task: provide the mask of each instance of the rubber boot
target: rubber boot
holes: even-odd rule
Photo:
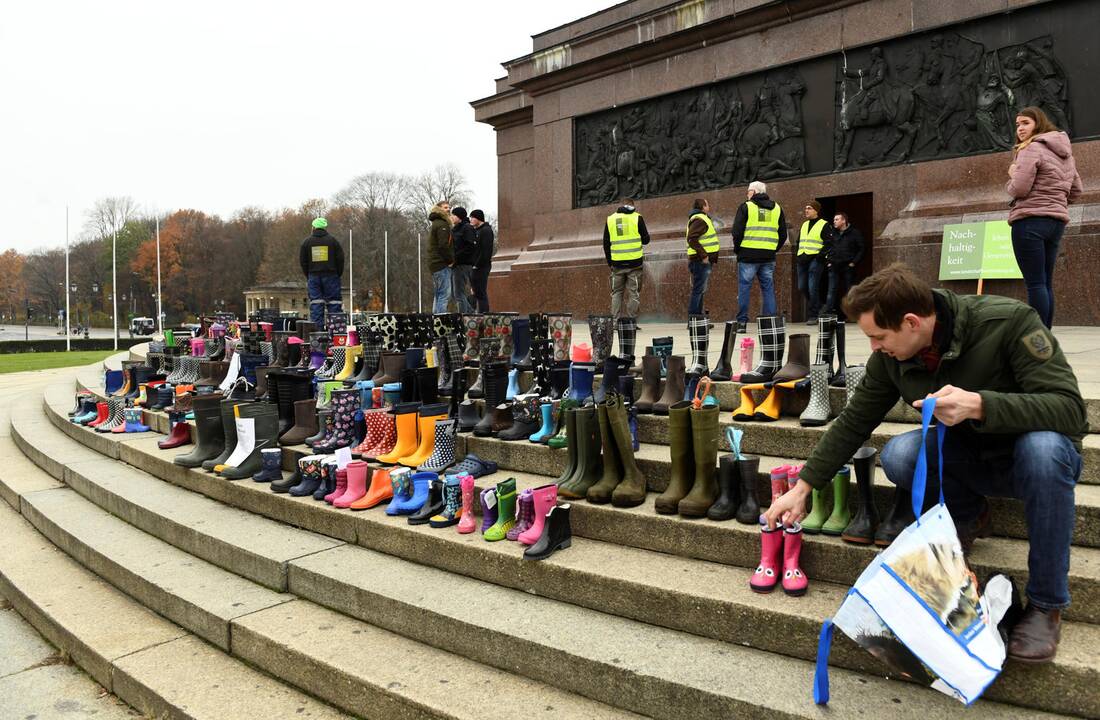
[[[330,476],[334,479],[330,486],[327,482],[325,487],[314,494],[314,499],[320,499],[331,505],[335,500],[346,492],[347,486],[347,472],[346,468],[332,470],[337,466],[334,464],[327,465],[328,473],[326,477]]]
[[[652,413],[659,415],[668,415],[671,406],[682,401],[686,389],[685,382],[685,362],[683,356],[670,356],[667,360],[667,370],[664,391],[661,397],[652,407]]]
[[[511,425],[498,431],[494,424],[495,437],[501,440],[508,441],[524,440],[528,439],[537,432],[540,426],[540,416],[537,397],[533,395],[527,395],[516,398],[511,405]]]
[[[846,387],[846,359],[845,355],[846,335],[846,323],[837,319],[834,328],[834,345],[836,353],[837,363],[837,370],[830,380],[830,387]]]
[[[428,524],[432,518],[443,512],[445,506],[444,491],[444,481],[437,476],[429,481],[429,488],[428,497],[422,506],[408,517],[408,525],[419,525]]]
[[[784,532],[782,527],[778,527],[774,530],[768,530],[767,527],[761,527],[761,559],[759,564],[750,580],[750,587],[752,591],[759,593],[769,593],[774,590],[780,579],[780,558],[784,543]]]
[[[597,364],[588,362],[572,362],[570,366],[570,385],[567,398],[583,404],[592,397],[595,373]]]
[[[340,389],[332,392],[331,408],[333,421],[332,431],[325,436],[321,441],[313,444],[314,451],[320,454],[328,454],[335,453],[337,449],[345,447],[349,448],[357,444],[354,440],[354,419],[359,407],[360,394],[356,389]]]
[[[184,419],[184,415],[169,414],[171,424],[170,434],[164,439],[157,442],[158,448],[164,450],[177,448],[191,443],[191,431],[190,426]],[[219,436],[221,435],[220,424],[220,412],[218,430]]]
[[[725,323],[723,341],[718,361],[714,369],[710,372],[709,377],[715,381],[728,381],[732,378],[734,371],[731,361],[733,352],[735,348],[737,322],[732,320]]]
[[[857,544],[872,544],[878,524],[878,515],[873,496],[872,477],[877,450],[872,447],[861,447],[853,457],[853,465],[855,470],[857,491],[859,495],[857,509],[851,521],[841,535],[843,540]]]
[[[554,552],[570,547],[572,535],[570,517],[571,504],[564,504],[552,508],[546,517],[543,528],[543,532],[537,542],[527,548],[524,552],[524,560],[541,560],[550,557]]]
[[[648,353],[642,359],[642,368],[641,372],[642,382],[642,388],[639,398],[633,404],[639,414],[646,414],[653,412],[653,406],[660,399],[661,373],[661,359]]]
[[[504,362],[490,362],[483,368],[485,402],[484,403],[485,413],[473,430],[474,435],[478,437],[488,437],[492,435],[493,409],[505,402],[505,397],[507,386],[507,368]]]
[[[692,362],[687,372],[694,375],[701,376],[707,374],[709,370],[708,363],[709,335],[709,321],[705,315],[690,315],[688,323],[689,338],[692,354]]]
[[[732,411],[732,420],[742,422],[753,421],[755,417],[757,405],[754,394],[754,391],[765,389],[765,385],[758,383],[757,384],[743,385],[739,388],[740,402],[737,408]]]
[[[234,409],[239,402],[222,398],[219,403],[223,432],[223,450],[216,457],[202,462],[201,467],[208,472],[212,472],[216,466],[223,464],[233,452],[237,444],[237,439]]]
[[[615,489],[623,479],[623,466],[610,424],[609,409],[606,403],[596,407],[596,417],[599,430],[601,449],[600,453],[601,473],[597,481],[584,488],[584,483],[574,479],[570,479],[559,487],[559,495],[564,498],[571,499],[587,497],[588,501],[597,504],[605,504],[610,502]],[[593,477],[590,473],[585,479],[585,483]]]
[[[124,427],[124,432],[129,433],[137,433],[150,431],[150,427],[142,422],[142,413],[140,409],[136,408],[131,408],[126,411],[126,421]]]
[[[814,361],[813,365],[825,365],[827,369],[827,377],[830,381],[833,376],[833,360],[835,348],[834,342],[836,329],[837,319],[835,315],[822,315],[817,320],[818,333]]]
[[[300,458],[294,465],[294,471],[288,476],[280,480],[272,481],[268,486],[273,493],[282,494],[288,493],[290,489],[294,487],[302,481],[301,468],[304,458]]]
[[[670,478],[669,484],[665,491],[656,498],[655,509],[659,514],[674,514],[678,512],[680,502],[694,486],[695,463],[691,416],[691,402],[682,401],[673,405],[668,411],[669,421],[668,430],[671,461]]]
[[[614,338],[614,319],[609,315],[588,315],[588,322],[592,344],[592,356],[591,361],[597,368],[601,368],[606,358],[610,355]]]
[[[396,417],[391,411],[384,408],[380,408],[366,412],[365,417],[369,428],[367,437],[359,447],[359,456],[363,459],[371,460],[393,451],[397,442],[397,432]]]
[[[322,456],[311,455],[303,458],[299,463],[301,481],[289,489],[289,495],[296,497],[303,497],[312,496],[321,485],[322,481]]]
[[[253,403],[235,406],[235,416],[241,420],[253,420],[253,438],[250,451],[234,465],[228,466],[219,473],[224,479],[235,480],[250,477],[259,471],[261,466],[260,454],[263,449],[275,446],[277,442],[278,419],[276,407],[264,403]],[[241,439],[241,429],[238,425],[238,446]]]
[[[637,331],[637,323],[635,318],[621,317],[616,322],[616,333],[618,337],[619,350],[618,355],[619,357],[633,361],[635,354]]]
[[[517,540],[523,545],[534,545],[543,534],[547,515],[556,504],[558,495],[558,489],[556,485],[550,484],[538,487],[532,490],[533,516],[530,527],[517,536]]]
[[[506,534],[506,539],[510,541],[517,541],[518,537],[529,529],[533,525],[535,514],[532,489],[525,489],[519,493],[517,500],[516,522],[512,529]]]
[[[253,476],[253,481],[258,482],[272,482],[282,479],[282,454],[280,449],[274,448],[268,448],[261,451],[261,471]]]
[[[511,321],[511,328],[512,348],[509,359],[510,365],[515,368],[520,368],[521,365],[528,356],[530,351],[531,335],[530,318],[514,317]]]
[[[559,421],[566,436],[567,458],[566,466],[564,470],[554,482],[559,486],[568,481],[576,471],[578,464],[578,450],[579,446],[576,414],[577,410],[574,406],[567,406],[564,401],[559,411]]]
[[[432,433],[434,438],[432,453],[424,462],[417,466],[417,472],[435,472],[441,474],[456,462],[455,446],[456,442],[457,420],[449,419],[445,417],[436,420]]]
[[[407,457],[416,451],[419,443],[418,432],[418,411],[420,407],[418,403],[400,403],[393,408],[397,436],[395,445],[390,452],[378,455],[376,459],[379,463],[390,465],[396,464],[403,457]]]
[[[640,505],[646,500],[647,486],[645,477],[637,466],[634,455],[632,434],[630,430],[628,414],[620,395],[613,395],[606,403],[609,424],[615,447],[617,459],[622,468],[622,479],[614,489],[611,496],[612,505],[616,507],[634,507]]]
[[[800,523],[804,532],[811,535],[820,533],[822,528],[829,517],[829,514],[825,500],[825,489],[813,489],[811,496],[811,508],[809,513]]]
[[[480,528],[480,532],[483,533],[491,526],[496,523],[498,512],[495,487],[490,487],[482,491],[479,498],[480,502],[482,522]]]
[[[373,469],[369,486],[366,495],[362,498],[351,503],[348,507],[353,510],[363,510],[375,507],[393,497],[393,487],[388,468]]]
[[[812,427],[825,425],[829,421],[830,405],[828,381],[829,377],[829,367],[825,364],[815,364],[810,369],[810,397],[808,405],[800,416],[800,425],[806,427]]]
[[[783,572],[782,587],[785,594],[796,597],[804,595],[807,589],[808,581],[800,566],[800,554],[802,546],[802,530],[797,524],[792,528],[783,528]]]
[[[417,414],[417,429],[419,442],[414,451],[408,455],[398,459],[398,463],[412,468],[416,468],[427,461],[433,454],[435,442],[435,430],[436,422],[447,419],[447,405],[442,403],[433,405],[422,405]]]
[[[386,515],[393,516],[412,513],[416,508],[410,508],[402,513],[402,508],[408,505],[414,494],[413,486],[411,480],[412,472],[409,468],[399,467],[390,469],[389,474],[392,490],[392,498],[385,510]]]
[[[895,485],[895,494],[893,506],[885,518],[880,524],[874,537],[874,544],[880,547],[888,547],[905,528],[916,521],[912,507],[912,499],[910,490]]]
[[[807,333],[791,334],[788,339],[789,347],[786,364],[772,377],[772,382],[779,383],[806,378],[810,373],[809,337]]]
[[[764,401],[758,404],[753,415],[753,420],[761,422],[773,422],[779,420],[782,406],[782,387],[777,384],[772,386]]]
[[[844,466],[834,477],[832,481],[832,493],[833,505],[831,513],[821,528],[823,534],[833,536],[840,536],[851,521],[851,515],[849,507],[850,469]]]
[[[457,532],[461,534],[468,534],[474,532],[477,526],[474,508],[475,478],[471,475],[465,473],[458,476],[460,483],[462,502],[462,514],[457,527]]]
[[[441,510],[429,519],[429,525],[433,528],[444,528],[458,524],[465,518],[465,508],[460,476],[447,476],[443,486],[443,505]]]
[[[845,382],[846,398],[845,404],[851,401],[852,397],[857,390],[865,374],[866,368],[862,365],[850,366],[846,368],[845,373],[846,378]]]
[[[758,330],[759,344],[761,348],[761,361],[751,372],[742,373],[740,381],[744,383],[756,383],[769,382],[780,369],[782,363],[785,340],[785,323],[782,317],[776,316],[758,318]]]
[[[529,437],[529,442],[541,443],[550,437],[553,431],[553,404],[549,402],[540,403],[541,426],[538,431]]]
[[[497,513],[497,520],[483,532],[483,539],[492,542],[504,540],[508,531],[515,525],[516,494],[516,478],[509,478],[496,484],[495,492]]]
[[[346,485],[344,493],[333,499],[332,503],[335,508],[349,508],[357,501],[365,497],[367,490],[367,479],[372,471],[364,461],[353,461],[348,463],[345,469],[346,473]]]
[[[694,482],[690,491],[678,504],[678,512],[682,517],[703,517],[714,503],[719,493],[715,474],[717,461],[719,430],[719,408],[715,405],[691,409],[689,413],[691,422],[694,466]]]
[[[293,403],[294,417],[294,425],[279,437],[279,444],[286,446],[302,444],[306,438],[318,433],[316,404],[314,400],[307,398]]]
[[[481,406],[482,405],[473,400],[468,399],[461,402],[458,407],[458,432],[465,433],[472,432],[482,419]]]
[[[95,427],[96,432],[104,433],[110,432],[115,428],[125,424],[123,412],[125,405],[125,400],[120,396],[113,396],[108,399],[108,415],[105,422]]]
[[[559,488],[559,495],[563,497],[584,497],[601,478],[602,471],[601,452],[601,440],[604,429],[597,408],[587,406],[573,410],[576,434],[569,437],[570,445],[576,444],[576,469],[568,478],[557,484]],[[595,499],[589,501],[598,502],[601,500]]]
[[[732,519],[735,515],[740,501],[740,484],[736,457],[730,454],[722,456],[719,460],[719,467],[717,479],[718,489],[718,497],[707,511],[707,517],[712,520],[721,521]]]

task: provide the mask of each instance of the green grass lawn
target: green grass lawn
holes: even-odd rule
[[[36,370],[40,370],[85,365],[102,360],[116,353],[114,350],[100,351],[46,352],[32,352],[0,355],[0,374]]]

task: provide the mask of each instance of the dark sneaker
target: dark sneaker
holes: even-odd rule
[[[742,334],[747,333],[747,323],[739,322],[737,324],[737,333]]]

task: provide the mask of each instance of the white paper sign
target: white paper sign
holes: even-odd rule
[[[338,469],[345,469],[352,459],[352,455],[350,447],[343,447],[337,449],[335,454],[337,466]]]

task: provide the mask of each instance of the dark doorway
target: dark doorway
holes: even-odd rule
[[[847,214],[851,225],[862,233],[864,240],[864,253],[861,261],[857,264],[853,278],[853,285],[873,273],[873,193],[854,194],[816,198],[822,205],[821,217],[832,224],[836,213],[843,212]],[[821,297],[824,301],[828,287],[828,270],[823,274],[820,286]],[[803,307],[802,317],[805,317],[804,299],[798,304]]]

